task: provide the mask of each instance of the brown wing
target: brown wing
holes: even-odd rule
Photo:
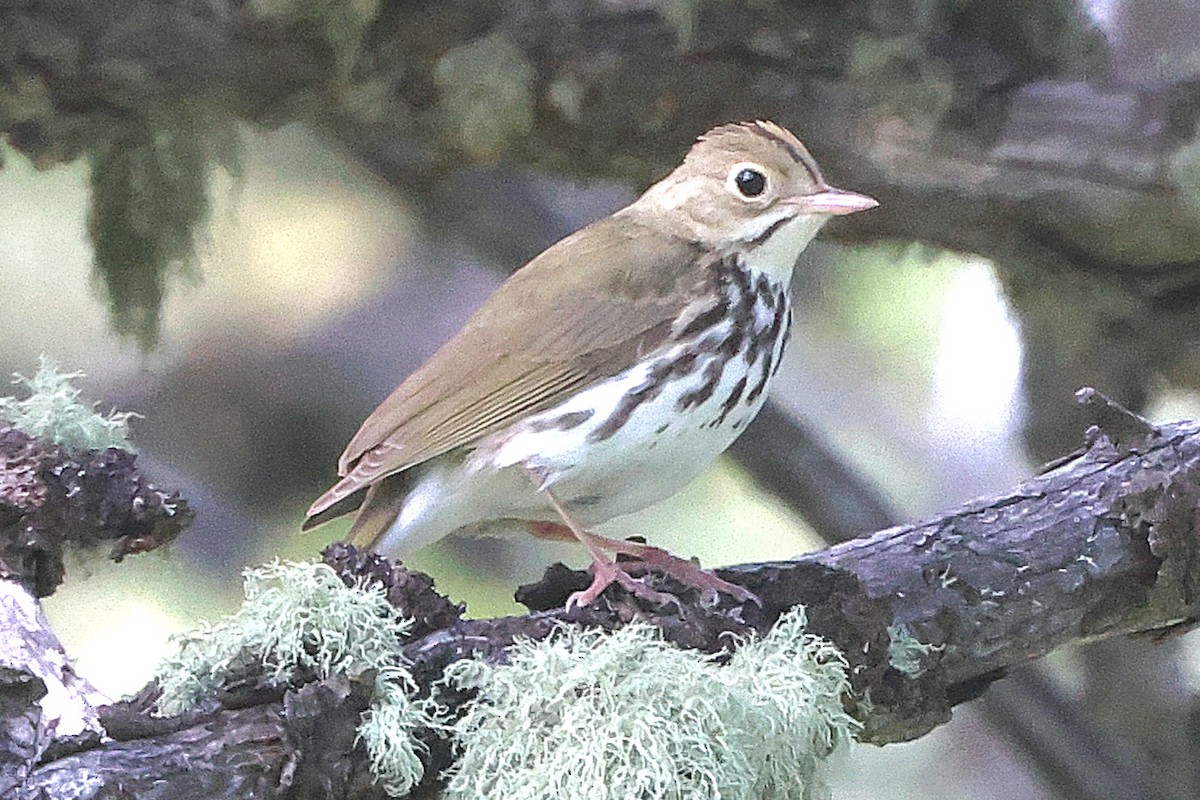
[[[619,212],[557,243],[510,277],[454,336],[390,395],[363,424],[339,460],[339,473],[347,476],[315,502],[308,513],[315,525],[331,517],[320,513],[382,478],[458,447],[470,444],[524,416],[552,406],[574,391],[629,367],[640,354],[664,341],[674,320],[699,287],[706,271],[695,269],[702,252],[694,243],[636,225]]]

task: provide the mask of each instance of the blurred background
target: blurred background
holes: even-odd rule
[[[69,1],[0,15],[0,373],[33,374],[40,354],[73,371],[98,407],[137,411],[132,433],[144,468],[161,486],[181,488],[198,517],[173,550],[113,564],[83,557],[45,608],[84,675],[113,696],[141,688],[172,634],[237,607],[242,569],[273,558],[310,558],[347,529],[343,522],[298,535],[304,508],[335,476],[336,456],[367,413],[465,320],[505,276],[559,237],[622,206],[679,160],[696,134],[728,119],[773,118],[804,138],[832,184],[878,196],[881,209],[838,222],[803,255],[794,286],[798,323],[767,414],[713,470],[671,501],[607,525],[610,535],[637,534],[710,565],[782,558],[1007,489],[1083,440],[1073,390],[1091,384],[1156,421],[1200,416],[1200,2],[1189,0],[1082,2],[568,3],[503,11],[481,2],[333,4],[321,11],[282,1],[253,3],[222,16],[199,7],[120,2],[102,18]],[[1200,796],[1200,655],[1194,634],[1159,645],[1119,640],[1070,650],[1015,673],[918,743],[854,750],[835,795],[840,798],[1192,798]],[[446,540],[411,559],[475,617],[519,612],[511,592],[556,560],[584,564],[576,548],[513,540]]]

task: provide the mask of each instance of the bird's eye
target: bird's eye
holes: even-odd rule
[[[767,182],[766,177],[761,171],[748,167],[744,167],[739,170],[734,177],[734,182],[741,195],[748,198],[758,197],[765,191]]]

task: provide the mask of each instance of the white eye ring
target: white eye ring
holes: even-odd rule
[[[761,165],[749,162],[735,164],[730,170],[727,180],[727,186],[729,190],[741,199],[747,201],[754,201],[764,196],[769,186],[766,170]]]

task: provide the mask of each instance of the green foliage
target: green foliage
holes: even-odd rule
[[[105,415],[96,413],[93,406],[79,401],[80,390],[70,383],[83,373],[60,373],[54,363],[43,356],[38,370],[31,379],[16,373],[14,383],[24,385],[31,394],[21,401],[13,397],[0,397],[0,419],[6,419],[16,427],[32,436],[47,438],[71,450],[82,451],[112,447],[133,450],[128,438],[128,423],[135,413],[112,411]]]
[[[163,691],[157,707],[163,715],[181,714],[218,686],[233,666],[249,656],[259,660],[273,684],[287,684],[299,669],[310,670],[322,678],[337,674],[357,674],[368,669],[377,669],[373,703],[359,732],[370,754],[375,773],[390,795],[404,795],[423,777],[423,766],[419,756],[425,746],[413,735],[420,730],[441,728],[434,703],[410,698],[414,684],[398,651],[411,623],[398,619],[381,589],[346,586],[331,568],[321,563],[272,563],[245,572],[244,605],[233,615],[172,640],[176,651],[159,666],[157,679]]]
[[[614,633],[566,628],[550,641],[515,643],[504,667],[473,660],[457,662],[447,671],[450,684],[479,689],[479,696],[453,730],[461,756],[450,773],[447,794],[450,798],[525,800],[576,797],[598,800],[685,800],[720,797],[726,800],[804,799],[828,796],[823,767],[832,754],[847,743],[856,722],[843,711],[841,697],[847,689],[846,662],[831,644],[804,632],[805,618],[802,607],[784,616],[766,637],[742,645],[723,667],[711,657],[672,646],[652,626],[635,622]]]

